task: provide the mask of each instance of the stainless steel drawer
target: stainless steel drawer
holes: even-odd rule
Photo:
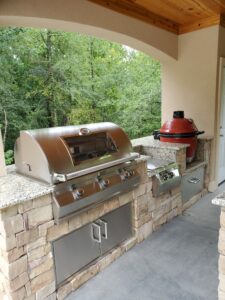
[[[201,167],[183,176],[181,185],[182,201],[184,203],[188,201],[190,199],[195,195],[202,191],[204,182],[204,167]]]

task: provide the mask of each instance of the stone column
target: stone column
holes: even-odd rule
[[[221,300],[225,300],[225,208],[221,208],[220,223],[219,240],[218,245],[219,257],[219,261],[218,265],[219,269],[219,280],[218,295],[218,299]]]
[[[219,232],[218,247],[219,256],[218,269],[219,277],[218,296],[218,300],[225,300],[225,195],[221,194],[212,200],[212,204],[216,205],[221,207],[220,220],[220,227]]]

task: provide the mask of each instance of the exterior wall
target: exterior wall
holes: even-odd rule
[[[220,92],[221,86],[219,81],[221,80],[220,59],[221,57],[225,57],[225,28],[220,26],[219,31],[219,35],[218,54],[218,68],[219,72],[218,77],[217,92],[216,103],[216,107],[215,116],[216,114],[215,123],[214,143],[214,148],[217,150],[214,152],[213,161],[215,162],[215,166],[216,166],[213,171],[215,173],[211,174],[216,178],[216,182],[217,181],[219,162],[219,142],[220,126],[221,106],[221,102],[220,100],[221,94]]]
[[[171,118],[174,110],[184,110],[186,117],[193,118],[199,130],[205,130],[206,134],[214,137],[216,129],[214,124],[217,117],[217,86],[218,58],[219,26],[212,27],[185,34],[179,36],[179,54],[178,61],[169,61],[163,64],[162,71],[162,123]],[[212,157],[211,168],[212,172],[210,180],[210,190],[216,189],[216,173],[215,169],[216,151],[216,146],[214,142],[212,149]]]
[[[147,175],[147,167],[145,161],[140,160],[137,169],[141,175],[141,181],[139,187],[125,194],[107,201],[101,204],[97,207],[64,221],[59,225],[54,224],[52,209],[52,200],[51,195],[44,196],[0,211],[0,293],[6,295],[4,299],[17,300],[31,300],[56,299],[63,300],[70,292],[79,288],[82,284],[102,270],[124,253],[136,244],[141,242],[162,225],[181,213],[181,196],[179,190],[175,190],[162,195],[156,198],[152,198],[152,184],[151,179]],[[56,290],[53,255],[50,242],[86,224],[94,221],[105,214],[130,202],[132,205],[132,224],[134,236],[109,252],[105,255],[72,276]]]
[[[219,26],[215,26],[186,34],[184,34],[179,36],[179,54],[178,61],[168,62],[162,65],[162,123],[171,118],[174,110],[184,110],[187,117],[193,118],[197,126],[201,130],[205,130],[208,135],[214,135],[215,109],[216,84],[217,70],[217,58],[218,42]]]

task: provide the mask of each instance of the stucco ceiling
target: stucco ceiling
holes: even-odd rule
[[[224,18],[225,10],[225,0],[88,0],[90,1],[121,13],[141,20],[172,32],[179,34],[196,30],[206,27],[218,24],[223,25],[225,24]]]

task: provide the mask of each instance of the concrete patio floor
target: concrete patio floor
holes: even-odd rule
[[[217,248],[220,208],[212,205],[211,201],[217,193],[225,190],[225,183],[215,193],[209,194],[200,200],[193,206],[184,212],[184,215],[176,218],[156,232],[152,234],[149,238],[126,253],[102,272],[85,284],[79,289],[70,295],[66,300],[98,300],[102,299],[107,300],[180,300],[217,300],[218,274],[218,255]]]

